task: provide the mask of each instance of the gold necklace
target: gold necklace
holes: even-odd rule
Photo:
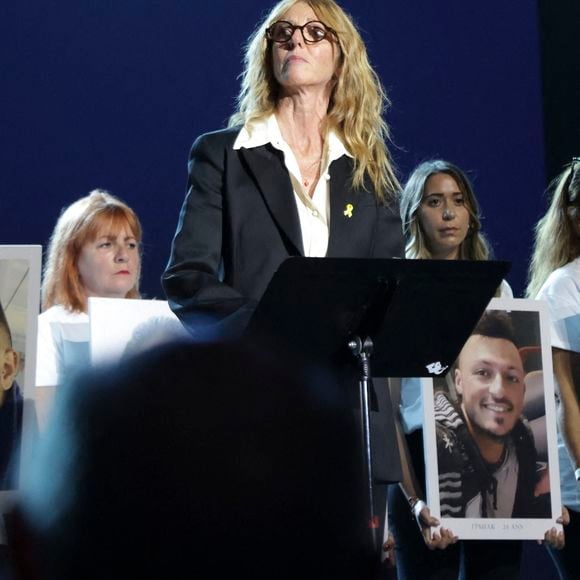
[[[301,169],[302,181],[304,186],[307,187],[317,180],[320,176],[323,157],[324,151],[323,147],[318,157],[312,162],[304,168],[304,170]],[[313,167],[315,170],[312,178],[309,178],[308,175]]]

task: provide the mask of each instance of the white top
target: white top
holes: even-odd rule
[[[536,298],[547,301],[552,321],[551,330],[552,346],[574,352],[580,352],[580,257],[553,272],[552,272],[540,290]]]
[[[315,187],[312,198],[308,196],[302,185],[302,179],[298,163],[292,150],[283,138],[275,116],[273,113],[268,119],[255,122],[248,126],[244,126],[238,135],[232,149],[259,147],[269,143],[275,148],[283,152],[285,165],[289,173],[294,193],[302,234],[304,253],[305,257],[324,257],[327,251],[329,236],[330,206],[329,200],[330,190],[330,176],[328,172],[330,164],[344,155],[351,156],[338,136],[335,132],[330,131],[326,141],[321,166],[320,177]]]
[[[36,386],[52,386],[62,384],[73,372],[90,364],[89,339],[89,318],[86,313],[70,312],[60,305],[56,305],[39,315],[38,322],[38,342]]]
[[[501,490],[501,493],[494,494],[486,492],[484,498],[480,493],[469,501],[466,507],[465,518],[478,518],[482,517],[483,511],[483,501],[485,501],[487,518],[510,518],[512,517],[516,494],[519,466],[515,449],[512,442],[506,447],[506,455],[501,465],[492,473],[497,483],[497,490]],[[498,507],[494,509],[494,499]]]
[[[548,278],[540,290],[536,298],[547,302],[551,318],[551,338],[552,346],[561,349],[580,353],[580,257],[554,271]],[[580,512],[580,486],[575,479],[571,461],[564,442],[558,430],[558,445],[560,472],[561,495],[563,504]]]
[[[422,427],[423,423],[423,406],[421,392],[421,378],[411,377],[413,378],[401,378],[401,396],[400,413],[401,421],[404,432],[408,434]],[[500,298],[513,298],[513,292],[507,281],[503,280],[500,286]]]

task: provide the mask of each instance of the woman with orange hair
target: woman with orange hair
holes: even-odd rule
[[[36,385],[41,386],[60,384],[75,369],[86,365],[89,361],[89,322],[87,310],[89,297],[139,298],[140,250],[142,231],[138,216],[124,203],[104,190],[94,190],[89,195],[78,200],[65,209],[58,220],[48,246],[42,288],[42,313],[39,317],[37,373]]]

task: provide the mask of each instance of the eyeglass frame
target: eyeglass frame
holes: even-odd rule
[[[265,31],[266,40],[280,44],[290,42],[296,30],[299,29],[305,44],[316,44],[329,38],[337,43],[338,39],[338,36],[335,30],[327,25],[323,22],[318,20],[311,20],[302,25],[297,25],[285,20],[277,20],[270,25]],[[318,40],[307,40],[304,34],[304,28],[314,23],[321,24],[325,32],[324,36]],[[281,23],[286,23],[291,30],[290,36],[284,40],[276,40],[271,37],[270,34],[272,27]]]
[[[580,200],[572,202],[569,198],[570,192],[570,187],[575,171],[576,171],[575,164],[580,163],[580,157],[572,157],[570,164],[570,172],[567,177],[565,189],[566,193],[566,206],[567,210],[571,209],[575,212],[580,210]]]

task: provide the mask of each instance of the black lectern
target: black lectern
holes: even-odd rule
[[[280,267],[273,277],[248,326],[248,332],[270,333],[322,360],[331,362],[355,356],[360,366],[359,390],[364,458],[369,504],[369,525],[374,545],[378,546],[377,529],[374,511],[372,454],[370,432],[370,389],[372,376],[406,377],[443,376],[455,359],[510,267],[507,262],[326,258],[289,258]]]

